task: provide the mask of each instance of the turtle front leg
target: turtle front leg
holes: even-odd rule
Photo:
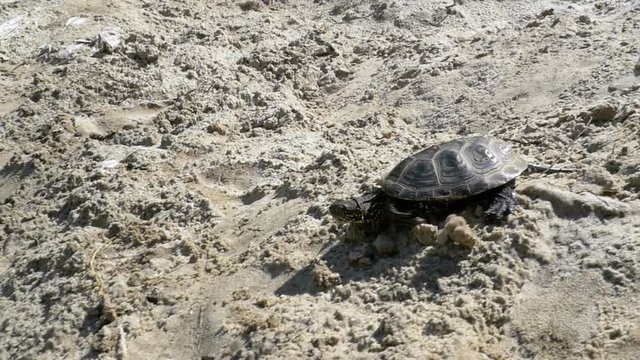
[[[412,228],[417,225],[423,223],[427,222],[419,210],[414,205],[407,207],[408,206],[400,207],[396,202],[391,201],[386,204],[389,221],[389,225],[393,227],[394,231],[396,226],[407,228]]]
[[[515,181],[512,181],[501,188],[491,200],[487,208],[484,212],[485,216],[490,220],[498,220],[502,219],[511,213],[515,211],[517,204],[514,195],[515,185]]]

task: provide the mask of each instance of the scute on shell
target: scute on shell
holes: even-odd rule
[[[505,184],[521,174],[528,166],[527,161],[513,150],[511,146],[500,140],[487,136],[478,136],[456,139],[451,141],[431,146],[405,159],[393,168],[387,176],[382,181],[382,190],[391,197],[407,200],[417,201],[447,199],[458,199],[478,194]]]

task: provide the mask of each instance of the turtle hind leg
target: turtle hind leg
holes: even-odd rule
[[[516,210],[517,204],[514,195],[515,185],[515,181],[513,181],[500,188],[498,192],[494,195],[484,213],[487,218],[492,221],[500,220]]]

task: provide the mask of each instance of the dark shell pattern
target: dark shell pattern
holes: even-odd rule
[[[487,136],[461,138],[429,147],[405,159],[396,166],[392,170],[382,182],[382,188],[385,193],[396,198],[415,201],[453,199],[459,199],[478,194],[505,184],[521,174],[528,166],[527,161],[513,150],[511,146],[497,139]]]

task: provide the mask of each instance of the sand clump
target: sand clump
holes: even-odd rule
[[[445,244],[449,241],[468,249],[473,248],[480,240],[471,227],[467,223],[464,217],[452,214],[447,217],[443,228],[439,230],[436,225],[425,223],[414,226],[409,232],[409,238],[423,245],[430,246],[430,245],[441,246]]]
[[[448,216],[446,220],[445,229],[447,233],[447,236],[450,240],[459,245],[466,248],[473,248],[479,240],[472,228],[470,228],[466,221],[463,217],[452,214],[453,215]]]
[[[212,2],[168,0],[151,6],[142,2],[47,2],[21,1],[0,4],[0,260],[0,358],[408,358],[639,358],[638,328],[640,209],[638,68],[639,8],[632,2],[523,2],[483,1],[427,2],[273,1]],[[517,210],[501,223],[486,223],[471,207],[451,216],[445,222],[422,224],[407,233],[364,234],[361,227],[336,224],[326,209],[332,201],[369,191],[400,159],[436,143],[479,133],[504,139],[532,162],[578,169],[568,174],[522,174],[516,185]]]
[[[438,232],[438,228],[436,225],[425,223],[414,226],[410,231],[409,234],[410,239],[418,242],[422,244],[427,246],[435,243]]]

